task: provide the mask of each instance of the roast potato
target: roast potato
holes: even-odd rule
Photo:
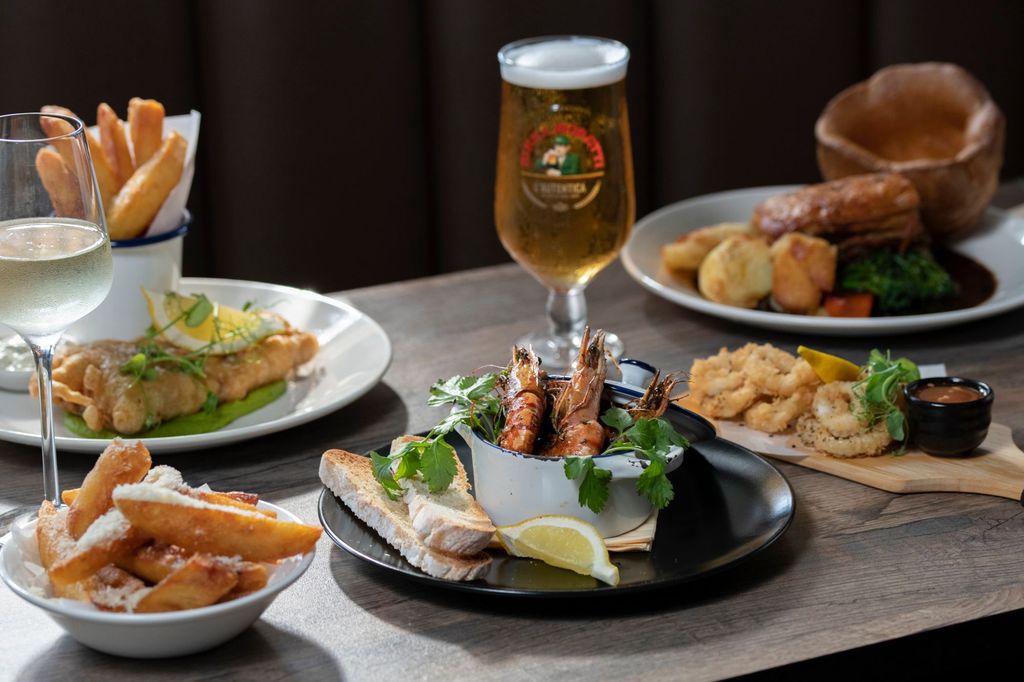
[[[752,227],[747,223],[721,223],[714,225],[698,228],[682,235],[675,241],[663,246],[661,250],[663,261],[668,269],[690,271],[697,270],[701,263],[711,250],[727,238],[733,235],[750,233]]]
[[[748,234],[737,234],[727,238],[711,250],[701,263],[698,272],[698,288],[705,297],[716,302],[744,308],[754,308],[772,290],[772,272],[770,248],[764,239]]]
[[[837,247],[823,239],[794,232],[783,235],[770,246],[772,261],[772,306],[782,312],[798,314],[817,314],[823,294],[832,290],[835,286],[837,255]]]

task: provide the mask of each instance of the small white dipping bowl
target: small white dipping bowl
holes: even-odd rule
[[[189,610],[149,614],[113,613],[90,609],[84,605],[68,604],[63,600],[39,596],[17,577],[23,559],[19,547],[6,536],[0,554],[0,578],[21,598],[39,607],[71,636],[88,647],[110,654],[133,658],[162,658],[186,655],[210,649],[238,635],[256,621],[277,595],[302,575],[312,562],[315,550],[302,556],[284,560],[274,571],[265,587],[251,594],[232,601]],[[302,523],[299,518],[278,506],[260,501],[258,507],[276,511],[279,519]]]
[[[593,524],[604,539],[620,535],[641,525],[653,511],[653,506],[636,491],[636,482],[647,462],[625,453],[594,456],[596,465],[612,472],[608,499],[601,513],[596,514],[586,507],[581,507],[578,500],[580,480],[567,480],[564,469],[565,459],[525,454],[505,449],[493,444],[463,425],[458,428],[458,433],[471,449],[473,468],[473,494],[496,525],[510,525],[536,516],[553,514],[572,516]],[[640,396],[644,391],[607,381],[604,387],[615,405],[621,405]],[[684,449],[674,446],[668,455],[667,473],[682,465]],[[669,410],[685,411],[671,404]]]

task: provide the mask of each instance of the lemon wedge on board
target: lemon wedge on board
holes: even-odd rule
[[[268,336],[282,331],[287,327],[282,320],[272,315],[255,311],[243,311],[210,301],[207,315],[201,315],[206,306],[196,309],[201,300],[199,296],[190,296],[172,292],[160,293],[142,289],[154,329],[161,330],[160,336],[177,346],[193,351],[203,349],[214,355],[238,352]],[[193,310],[200,314],[189,315]]]
[[[496,527],[496,536],[509,555],[537,559],[553,566],[570,570],[583,575],[589,575],[613,586],[619,583],[619,568],[610,562],[608,551],[603,539],[593,525],[574,517],[558,515],[542,515],[525,520],[517,524]]]
[[[852,381],[857,380],[860,374],[861,368],[846,359],[800,345],[797,350],[799,355],[810,365],[822,382],[829,383],[836,381]]]

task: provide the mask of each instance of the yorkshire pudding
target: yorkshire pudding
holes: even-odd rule
[[[983,85],[965,70],[951,63],[898,64],[880,70],[868,80],[847,88],[830,101],[816,123],[817,159],[824,178],[830,180],[867,172],[892,172],[902,174],[914,184],[921,198],[921,218],[933,239],[940,242],[965,236],[978,227],[981,216],[997,188],[999,171],[1003,157],[1005,119]]]

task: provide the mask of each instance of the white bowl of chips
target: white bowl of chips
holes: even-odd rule
[[[43,610],[72,637],[88,647],[110,654],[133,658],[162,658],[186,655],[210,649],[238,635],[255,622],[281,591],[288,587],[304,573],[312,562],[315,550],[280,561],[272,567],[266,586],[252,593],[234,600],[194,609],[157,613],[121,613],[101,611],[89,604],[51,596],[46,574],[41,565],[35,540],[36,518],[32,515],[16,522],[10,534],[0,540],[0,578],[18,596]],[[302,523],[301,519],[280,507],[260,500],[258,507],[276,512],[280,520]]]

